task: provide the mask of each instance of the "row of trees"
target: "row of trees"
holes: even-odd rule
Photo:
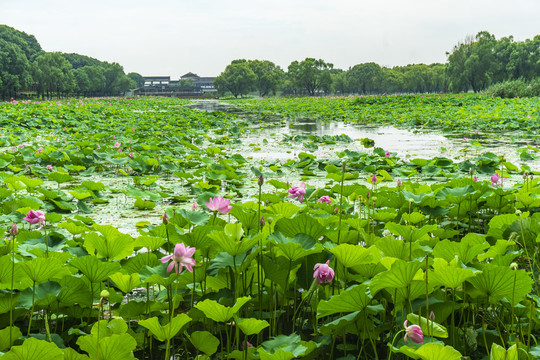
[[[34,36],[25,33],[4,25],[0,25],[0,98],[5,99],[16,97],[20,91],[35,90],[39,96],[44,97],[73,95],[98,96],[118,95],[130,89],[134,89],[145,84],[142,76],[135,73],[125,74],[123,69],[119,64],[103,62],[86,56],[75,54],[65,54],[57,52],[44,52]]]
[[[535,36],[532,40],[528,39],[521,42],[515,42],[512,36],[496,40],[494,35],[484,31],[478,33],[474,38],[470,37],[463,42],[456,45],[453,50],[448,56],[448,63],[447,67],[448,83],[450,90],[457,92],[466,91],[470,89],[476,92],[483,90],[491,85],[505,81],[518,80],[531,81],[540,76],[540,35]]]
[[[471,90],[476,92],[484,90],[490,86],[501,82],[520,79],[529,82],[540,76],[540,35],[535,36],[534,39],[516,43],[511,36],[496,40],[494,36],[486,32],[480,32],[474,37],[469,38],[455,46],[452,52],[448,54],[448,62],[444,64],[436,63],[428,65],[418,64],[388,68],[372,62],[355,65],[347,70],[336,69],[332,64],[320,59],[308,58],[302,61],[292,61],[286,72],[270,61],[235,59],[215,80],[215,87],[222,93],[229,92],[236,97],[257,91],[262,97],[280,91],[284,94],[304,94],[313,95],[318,93],[357,94],[370,94],[424,92],[465,92]]]
[[[421,64],[390,68],[381,67],[373,62],[356,65],[346,71],[334,68],[333,64],[328,63],[321,59],[307,58],[302,61],[294,61],[288,66],[287,73],[270,61],[235,59],[215,80],[214,84],[220,93],[230,92],[235,97],[257,91],[261,97],[280,91],[284,94],[306,94],[310,95],[335,93],[340,94],[372,94],[406,92],[440,92],[446,90],[445,65],[439,64],[425,65]]]

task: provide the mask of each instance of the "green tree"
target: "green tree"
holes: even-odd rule
[[[106,95],[110,95],[117,96],[125,92],[131,88],[135,88],[136,84],[125,74],[122,66],[117,63],[108,64],[106,63],[104,67],[105,86],[104,90]]]
[[[256,87],[257,76],[249,66],[247,61],[243,59],[239,59],[231,62],[221,74],[214,79],[214,85],[220,93],[224,93],[229,90],[236,99],[240,95],[244,95]]]
[[[257,78],[255,84],[255,86],[259,93],[259,95],[263,97],[271,93],[275,95],[277,90],[279,86],[282,82],[284,77],[284,73],[282,69],[278,66],[276,66],[273,62],[265,60],[249,60],[248,63],[249,68],[253,71]]]
[[[71,64],[73,69],[76,69],[87,66],[94,66],[103,64],[103,62],[94,58],[89,57],[87,56],[74,53],[62,53],[62,56]]]
[[[470,55],[472,46],[472,38],[468,38],[464,43],[459,43],[454,47],[452,52],[448,54],[447,71],[447,76],[450,90],[454,92],[465,92],[469,90],[470,86],[469,82],[465,74],[465,63]]]
[[[51,97],[52,93],[56,93],[59,97],[63,94],[67,94],[73,90],[75,85],[75,79],[71,70],[72,68],[71,64],[58,52],[45,52],[38,56],[33,63],[33,69],[34,79],[37,83],[38,95]]]
[[[34,58],[41,53],[42,49],[40,45],[36,39],[33,35],[29,35],[24,32],[15,29],[5,25],[0,25],[0,39],[2,39],[9,43],[16,45],[23,51],[26,57],[29,61],[33,61]]]
[[[288,68],[288,77],[294,85],[297,90],[304,90],[311,96],[315,95],[319,90],[328,91],[331,89],[332,83],[332,79],[330,72],[333,68],[333,64],[327,63],[321,59],[317,60],[313,58],[307,58],[301,62],[293,61]]]
[[[105,91],[106,81],[104,73],[105,69],[100,65],[96,66],[85,66],[80,69],[85,72],[88,77],[89,81],[89,85],[88,92],[84,95],[91,96],[96,96],[105,95]]]
[[[5,99],[15,97],[18,90],[25,89],[31,85],[32,79],[30,69],[30,64],[24,52],[16,44],[10,43],[0,38],[0,98]]]
[[[347,72],[342,70],[336,69],[332,74],[332,82],[335,90],[337,94],[345,95],[349,93],[349,86],[347,78]]]
[[[355,93],[370,94],[380,92],[383,75],[381,67],[375,63],[371,62],[369,63],[358,64],[349,70],[347,76],[350,90]]]
[[[128,77],[135,82],[137,87],[139,87],[139,88],[144,86],[145,80],[143,76],[139,74],[134,72],[131,72],[127,74]]]

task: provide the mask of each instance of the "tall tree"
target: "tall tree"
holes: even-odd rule
[[[38,56],[33,63],[33,67],[34,79],[37,83],[38,93],[43,97],[50,97],[54,93],[60,96],[69,92],[74,89],[75,83],[75,79],[71,70],[72,68],[71,64],[58,52],[45,52]]]
[[[126,75],[130,78],[130,79],[134,81],[139,88],[144,86],[145,80],[143,76],[138,73],[132,72],[131,72]]]
[[[255,84],[255,86],[259,93],[259,95],[263,97],[270,94],[270,93],[275,94],[279,86],[282,82],[284,77],[284,73],[280,67],[275,65],[273,62],[265,60],[249,60],[248,63],[249,68],[253,71],[257,78]]]
[[[25,54],[18,45],[8,42],[0,38],[0,98],[5,99],[15,97],[18,90],[27,88],[31,85],[32,79],[30,69],[30,64]]]
[[[233,60],[219,76],[214,79],[214,85],[218,91],[223,93],[229,90],[236,99],[240,95],[244,95],[256,87],[257,76],[249,66],[247,61],[243,59]]]
[[[17,45],[24,53],[26,57],[29,61],[33,61],[34,59],[42,50],[41,46],[33,35],[26,34],[26,33],[15,29],[5,25],[0,25],[0,39],[2,39],[9,43]]]
[[[315,95],[320,90],[326,91],[332,88],[332,79],[329,71],[333,69],[333,64],[327,63],[321,59],[317,60],[313,58],[307,58],[301,62],[293,61],[288,68],[288,76],[296,88],[304,90],[311,96]]]
[[[347,76],[350,88],[352,92],[366,94],[379,92],[381,85],[383,75],[381,67],[375,63],[371,62],[369,63],[359,64],[350,69]]]

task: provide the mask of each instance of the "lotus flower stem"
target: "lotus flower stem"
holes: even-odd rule
[[[33,285],[32,300],[32,304],[30,314],[29,323],[28,325],[27,336],[29,336],[31,328],[32,320],[34,311],[35,299],[35,281],[33,281]],[[11,329],[10,330],[11,332]]]
[[[15,235],[13,235],[13,238],[11,242],[11,271],[10,302],[10,341],[9,346],[11,347],[13,343],[12,335],[13,329],[13,297],[14,279],[15,259],[14,261],[15,253]]]

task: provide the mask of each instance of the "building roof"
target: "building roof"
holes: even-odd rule
[[[191,72],[189,72],[187,73],[182,76],[181,75],[181,79],[188,78],[199,78],[199,76],[198,75]]]
[[[170,76],[144,76],[145,81],[170,81]]]

